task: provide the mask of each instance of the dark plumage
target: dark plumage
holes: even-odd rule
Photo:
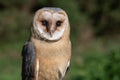
[[[22,58],[23,56],[22,61],[22,80],[33,80],[34,76],[34,72],[35,72],[34,68],[35,56],[35,51],[34,46],[32,42],[26,42],[23,48],[22,53]]]

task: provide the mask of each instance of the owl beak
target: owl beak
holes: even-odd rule
[[[53,34],[51,30],[50,33],[51,38],[53,35],[51,34]]]
[[[52,37],[52,33],[53,33],[51,28],[49,27],[47,27],[47,31],[50,35],[50,37]]]
[[[54,34],[55,30],[54,26],[53,26],[49,28],[49,32],[51,37],[53,37],[53,32]]]

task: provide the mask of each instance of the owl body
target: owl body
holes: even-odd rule
[[[71,43],[69,38],[70,28],[68,19],[67,15],[62,9],[56,8],[42,8],[44,9],[40,9],[36,14],[34,18],[33,25],[31,28],[31,36],[29,41],[32,45],[32,47],[34,47],[33,51],[30,52],[28,48],[27,47],[27,51],[24,47],[22,54],[23,54],[22,77],[22,80],[62,80],[64,77],[68,67],[69,67],[70,63],[71,53]],[[27,57],[25,56],[26,52],[28,54],[26,55],[30,57]],[[28,70],[26,66],[30,66],[28,68]],[[35,57],[33,58],[32,56],[34,55]],[[24,72],[26,73],[25,75]],[[30,72],[28,73],[25,72]],[[31,73],[32,71],[32,75]],[[26,77],[27,75],[27,79]],[[31,47],[30,48],[31,50]],[[28,58],[30,59],[27,59]],[[27,64],[28,63],[30,64]]]
[[[68,66],[69,66],[70,57],[71,56],[70,52],[71,54],[70,47],[71,49],[70,43],[66,41],[67,42],[63,41],[64,42],[60,41],[59,43],[59,41],[55,43],[48,43],[34,40],[33,38],[32,41],[34,43],[36,47],[35,47],[36,49],[36,53],[39,53],[35,55],[37,55],[36,62],[39,62],[37,63],[36,64],[36,74],[38,73],[39,75],[35,77],[37,78],[38,76],[38,80],[42,80],[40,79],[47,80],[61,80],[64,76]],[[37,71],[37,65],[39,65],[39,69]]]

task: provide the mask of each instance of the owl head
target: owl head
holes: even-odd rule
[[[65,32],[65,31],[69,25],[69,23],[67,15],[65,11],[59,8],[55,8],[48,7],[44,8],[41,9],[36,12],[33,20],[33,25],[31,31],[32,29],[32,35],[36,38],[47,40],[49,41],[58,40],[62,38]]]

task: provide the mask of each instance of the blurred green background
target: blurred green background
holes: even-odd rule
[[[22,47],[26,40],[28,39],[29,35],[29,28],[31,24],[33,16],[36,10],[43,7],[59,7],[65,10],[67,13],[69,17],[71,28],[72,53],[72,57],[70,70],[66,76],[65,80],[120,80],[120,0],[0,0],[0,80],[21,80],[21,53]]]

